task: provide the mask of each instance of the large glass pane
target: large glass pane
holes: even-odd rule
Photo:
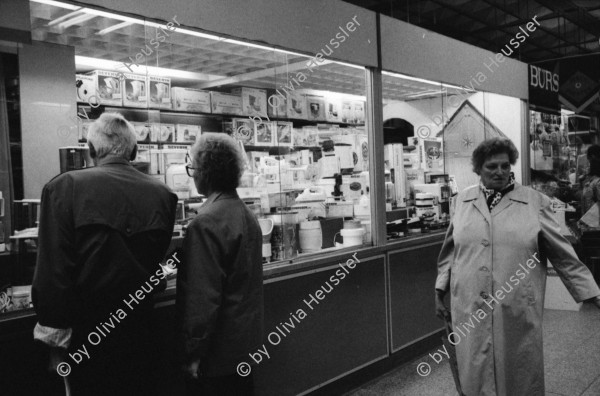
[[[40,44],[35,48],[53,63],[46,68],[34,67],[22,79],[41,97],[27,105],[25,136],[30,142],[39,138],[43,151],[23,151],[25,193],[14,211],[21,222],[14,228],[24,241],[10,244],[14,251],[22,245],[23,271],[7,275],[0,285],[11,284],[27,287],[31,282],[36,250],[36,207],[43,185],[59,173],[93,165],[87,145],[87,132],[91,123],[105,112],[118,112],[133,124],[137,135],[138,152],[133,164],[141,171],[168,185],[180,198],[172,248],[181,243],[186,228],[205,198],[198,193],[186,171],[189,149],[204,132],[226,133],[237,140],[247,159],[237,193],[256,214],[263,230],[263,258],[265,263],[287,261],[319,252],[371,245],[371,233],[368,142],[365,126],[366,106],[365,68],[225,38],[181,26],[176,16],[161,23],[60,2],[30,1],[32,38]]]

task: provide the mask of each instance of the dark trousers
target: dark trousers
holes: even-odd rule
[[[253,375],[251,374],[246,377],[242,377],[236,373],[228,376],[208,377],[200,376],[198,380],[188,379],[186,382],[186,394],[189,396],[254,396],[254,386]]]
[[[68,358],[72,371],[68,378],[70,383],[73,396],[152,396],[156,394],[158,377],[156,372],[158,353],[155,347],[156,343],[153,330],[153,321],[150,315],[137,315],[133,312],[130,317],[125,318],[122,323],[117,324],[110,334],[106,334],[98,345],[91,345],[87,337],[90,331],[99,331],[86,325],[86,330],[80,329],[74,329],[74,335],[69,352],[73,353],[84,344],[90,357],[80,356],[81,360],[79,364]],[[92,342],[96,343],[98,339],[94,338]]]

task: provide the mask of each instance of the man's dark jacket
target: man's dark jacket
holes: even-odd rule
[[[74,338],[84,337],[88,334],[76,334],[76,329],[84,329],[110,319],[108,315],[120,308],[129,309],[122,301],[142,287],[157,270],[170,244],[175,217],[177,198],[166,185],[136,170],[124,159],[112,156],[100,160],[97,167],[63,173],[47,183],[42,192],[41,213],[39,228],[39,246],[32,295],[39,324],[55,328],[74,328]],[[140,311],[151,306],[151,297],[140,303]]]

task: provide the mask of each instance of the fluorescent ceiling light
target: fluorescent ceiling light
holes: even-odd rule
[[[82,8],[79,6],[73,5],[51,0],[29,0],[33,2],[34,2],[53,6],[72,10],[76,10]]]
[[[437,86],[441,86],[447,88],[451,88],[461,90],[466,90],[476,92],[476,91],[467,87],[463,86],[464,87],[444,83],[431,81],[426,79],[418,78],[398,73],[395,73],[384,71],[381,73],[384,75],[415,81],[433,85]]]
[[[95,34],[100,35],[104,35],[113,31],[129,26],[133,24],[133,22],[125,21],[127,22],[122,22],[118,24],[112,26],[102,30]]]
[[[135,74],[143,74],[158,76],[187,79],[196,81],[200,80],[205,81],[211,81],[224,78],[224,76],[201,73],[191,72],[150,66],[140,65],[139,68],[134,69]],[[131,71],[121,62],[81,56],[75,56],[75,63],[77,67],[104,70],[126,73],[131,73]]]
[[[164,24],[148,21],[142,19],[129,17],[113,13],[98,10],[90,8],[83,8],[76,6],[51,0],[29,0],[31,1],[72,10],[77,10],[48,23],[50,26],[59,23],[73,15],[79,13],[84,13],[90,15],[99,16],[111,19],[119,20],[125,22],[129,22],[129,24],[119,24],[102,30],[96,34],[102,35],[126,26],[133,24],[138,24],[157,28],[164,27]],[[267,51],[277,52],[292,56],[311,58],[309,55],[267,46],[252,43],[228,38],[220,37],[216,35],[209,34],[183,28],[177,28],[174,32],[185,34],[192,36],[210,39],[217,41],[261,49]],[[65,28],[92,18],[80,19],[74,18],[58,26]],[[363,70],[365,68],[361,66],[335,61],[332,62],[342,65]]]
[[[438,87],[442,85],[441,83],[428,80],[420,78],[417,78],[397,73],[388,72],[383,70],[382,74],[387,76],[396,77],[413,81],[429,84],[433,85],[438,86]]]

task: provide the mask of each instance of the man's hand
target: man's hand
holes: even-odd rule
[[[57,373],[57,368],[59,364],[66,361],[67,355],[67,350],[63,348],[59,347],[50,347],[49,356],[49,363],[48,370],[51,372]]]
[[[198,358],[184,365],[184,372],[187,377],[193,379],[197,380],[198,378],[198,371],[201,360],[201,359]]]
[[[450,320],[450,313],[443,301],[445,293],[443,291],[436,289],[435,305],[436,307],[436,316],[439,318],[443,320]]]

